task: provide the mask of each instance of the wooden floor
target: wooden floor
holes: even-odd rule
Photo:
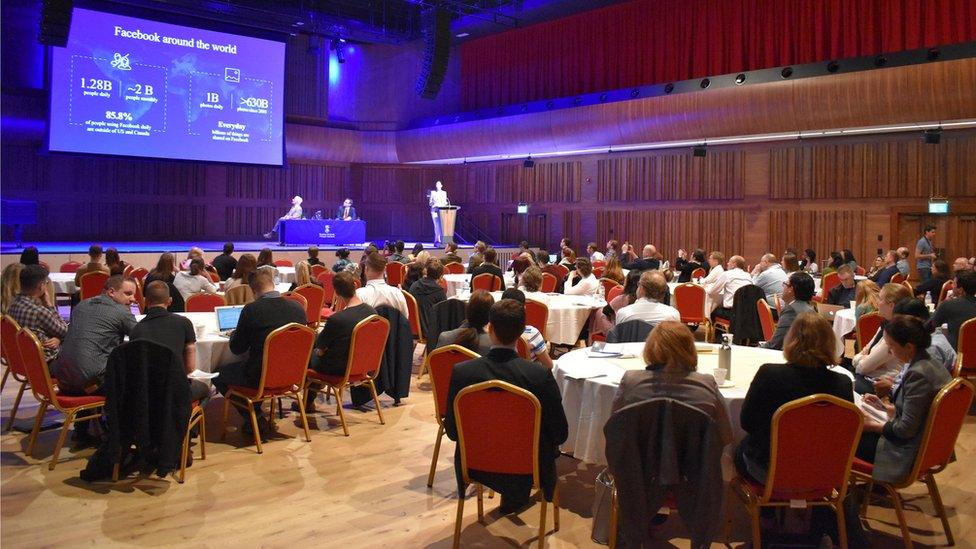
[[[332,414],[320,411],[314,418],[311,444],[298,437],[297,413],[278,423],[282,437],[269,441],[262,456],[243,444],[241,435],[231,430],[223,443],[219,439],[221,399],[212,400],[208,409],[208,459],[195,461],[183,486],[168,478],[133,478],[114,484],[86,484],[77,477],[92,450],[62,452],[62,460],[53,472],[46,467],[57,432],[43,432],[36,450],[37,459],[25,457],[26,435],[16,432],[2,435],[0,538],[3,547],[74,546],[101,544],[148,546],[199,546],[312,544],[329,547],[347,543],[360,547],[448,547],[451,542],[457,502],[452,463],[454,444],[445,438],[433,490],[425,486],[436,431],[431,394],[425,377],[399,408],[384,401],[385,426],[379,424],[375,413],[347,412],[351,437],[344,437]],[[958,547],[976,547],[976,417],[970,416],[956,451],[960,460],[938,477]],[[590,539],[594,478],[601,468],[564,456],[559,461],[562,507],[560,531],[546,537],[550,547],[597,547]],[[498,517],[497,499],[487,500],[488,526],[477,524],[474,498],[465,505],[462,547],[523,547],[535,541],[539,517],[537,504],[517,517]],[[930,503],[920,485],[909,490],[908,520],[917,546],[944,545],[944,538]],[[874,547],[901,547],[894,515],[889,507],[872,507],[869,512]],[[689,547],[688,535],[678,519],[672,518],[655,534],[662,547]],[[748,534],[742,510],[734,505],[733,545],[741,546]],[[3,422],[7,418],[17,384],[9,381],[2,395]],[[37,409],[28,393],[18,415],[26,425]]]

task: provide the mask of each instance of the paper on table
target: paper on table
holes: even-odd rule
[[[218,376],[220,372],[206,372],[198,369],[194,369],[196,370],[186,375],[190,379],[203,380],[207,380],[212,379]]]
[[[597,363],[567,363],[565,364],[560,364],[560,369],[566,377],[573,379],[582,380],[606,375],[606,367]]]

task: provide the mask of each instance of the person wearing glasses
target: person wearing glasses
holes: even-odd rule
[[[772,338],[763,346],[770,349],[782,350],[785,338],[796,318],[802,313],[815,311],[810,302],[815,292],[815,286],[813,278],[806,272],[794,272],[782,285],[782,298],[786,304],[781,312]]]

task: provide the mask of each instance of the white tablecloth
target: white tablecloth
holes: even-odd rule
[[[446,293],[448,298],[457,296],[461,293],[464,283],[468,282],[470,288],[470,283],[471,275],[467,274],[445,274],[443,277],[447,285]],[[513,273],[507,272],[503,274],[503,276],[506,288],[513,287],[515,282]]]
[[[564,355],[558,359],[553,372],[562,395],[562,402],[569,424],[568,440],[561,447],[561,451],[589,463],[606,464],[603,428],[611,413],[612,400],[625,370],[632,369],[642,369],[646,366],[640,358],[620,359],[589,358],[585,349],[578,349]],[[738,346],[733,346],[731,376],[734,387],[721,389],[729,409],[729,414],[737,440],[745,436],[739,425],[741,408],[750,383],[761,365],[767,363],[786,363],[780,351]],[[699,353],[698,372],[711,373],[718,365],[718,353]],[[644,343],[625,343],[626,351],[640,357]],[[841,367],[834,370],[846,373]]]
[[[565,345],[575,345],[592,311],[603,308],[607,303],[601,299],[585,296],[569,296],[561,294],[548,294],[548,301],[549,312],[546,331],[544,337],[550,343]],[[496,300],[501,299],[502,292],[493,292],[492,294]],[[461,294],[458,299],[465,301],[471,296]]]
[[[74,281],[75,273],[69,273],[53,272],[49,274],[55,293],[70,294],[74,293],[78,290]]]
[[[276,267],[279,273],[281,278],[281,282],[294,283],[296,279],[296,271],[295,267],[279,266],[281,267]]]
[[[212,311],[203,313],[176,313],[191,320],[197,330],[196,357],[196,368],[208,372],[216,371],[220,366],[244,360],[244,356],[234,355],[229,348],[229,338],[218,335],[216,316]],[[144,315],[139,315],[135,318],[141,321]],[[202,335],[199,329],[202,325]]]
[[[854,309],[845,309],[839,310],[834,314],[833,323],[833,329],[838,339],[843,340],[844,336],[854,330],[856,325],[855,314]]]

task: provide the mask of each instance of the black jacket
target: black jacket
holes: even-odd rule
[[[499,278],[501,290],[505,291],[505,283],[503,274],[500,268],[496,265],[488,263],[483,263],[471,271],[472,277],[472,281],[475,276],[486,273],[492,274]]]
[[[221,280],[226,280],[231,277],[237,265],[237,260],[232,255],[223,253],[214,258],[212,264]]]
[[[757,303],[758,299],[765,299],[765,292],[758,286],[751,284],[738,288],[734,295],[732,318],[730,328],[733,335],[733,344],[740,345],[755,344],[764,339],[764,336],[758,314]]]
[[[641,258],[629,263],[623,264],[621,268],[629,270],[636,270],[642,272],[646,270],[655,270],[660,268],[660,260],[653,258]]]
[[[828,292],[827,300],[827,304],[849,307],[851,301],[855,300],[856,290],[856,285],[850,288],[845,288],[842,284],[838,284]]]
[[[428,327],[424,332],[427,343],[425,349],[425,354],[428,354],[436,348],[441,333],[459,328],[465,320],[466,316],[465,303],[457,299],[447,299],[436,304],[429,313],[429,322]]]
[[[382,360],[379,374],[375,381],[377,393],[385,393],[397,402],[409,395],[413,353],[413,338],[408,319],[400,314],[397,309],[386,306],[381,306],[376,309],[376,313],[388,321],[390,325],[390,330]],[[350,394],[353,404],[358,406],[371,401],[372,397],[367,387],[358,386],[351,389]]]
[[[160,277],[150,273],[145,279],[144,283],[146,287],[152,282],[159,280],[165,282],[168,286],[172,302],[168,309],[171,312],[185,312],[185,304],[183,296],[178,289],[174,286],[175,274],[167,278]]]
[[[551,499],[556,480],[555,461],[559,454],[559,446],[568,438],[568,424],[562,404],[559,389],[550,371],[519,357],[514,350],[507,348],[494,348],[484,357],[460,363],[454,366],[448,394],[446,414],[444,424],[446,433],[451,440],[457,440],[457,426],[454,411],[454,402],[459,392],[466,387],[488,380],[501,380],[530,391],[539,400],[541,407],[541,417],[539,455],[540,482],[547,499]],[[499,492],[504,497],[511,497],[517,500],[527,497],[532,483],[531,475],[510,475],[468,470],[472,479]],[[459,451],[455,452],[455,466],[458,479],[459,495],[463,497]]]
[[[681,283],[690,282],[692,278],[692,274],[695,270],[701,268],[707,272],[709,268],[694,261],[678,258],[675,263],[675,267],[679,274],[677,282]]]
[[[630,320],[614,326],[609,332],[606,337],[606,343],[612,343],[639,342],[645,341],[654,326],[647,322],[637,319]]]
[[[926,293],[931,292],[933,304],[934,303],[938,305],[943,285],[949,280],[941,276],[933,276],[925,281],[919,283],[913,290],[915,295],[916,296],[924,299]]]
[[[445,290],[434,280],[424,277],[413,283],[408,289],[409,293],[416,299],[423,333],[427,334],[431,326],[432,319],[431,318],[433,307],[438,303],[447,299]]]
[[[276,292],[269,292],[243,307],[237,327],[232,334],[229,343],[230,350],[235,354],[249,353],[245,368],[249,386],[256,387],[260,380],[265,340],[272,331],[290,323],[306,324],[307,319],[306,312],[298,303],[284,299]]]

